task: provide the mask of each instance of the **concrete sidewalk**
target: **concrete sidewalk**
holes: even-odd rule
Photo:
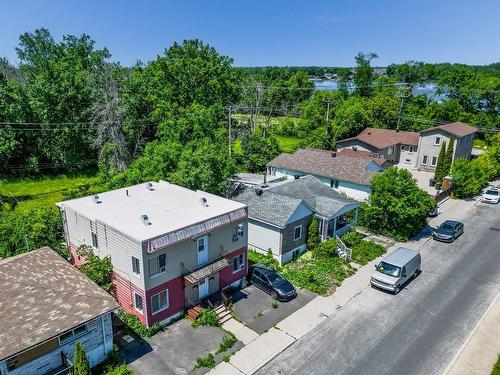
[[[383,256],[373,260],[366,265],[359,268],[356,274],[344,280],[342,284],[332,295],[325,297],[319,296],[280,322],[272,329],[253,340],[230,359],[229,363],[224,363],[215,367],[209,374],[216,375],[229,375],[238,374],[251,375],[281,353],[288,347],[305,335],[327,318],[343,307],[347,303],[358,296],[368,284],[375,265],[379,263],[381,259],[399,247],[404,246],[418,251],[432,237],[423,234],[405,243],[397,243],[390,247]],[[468,200],[449,200],[440,203],[438,217],[431,219],[428,224],[434,228],[447,219],[460,220],[465,214],[470,209],[478,202],[474,199]]]
[[[474,329],[464,343],[462,347],[444,372],[444,375],[486,375],[490,373],[500,354],[500,293],[492,303],[481,318]]]

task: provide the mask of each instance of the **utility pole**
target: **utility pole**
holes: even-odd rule
[[[228,108],[228,140],[229,146],[228,144],[229,157],[233,156],[232,155],[232,144],[231,133],[232,119],[231,121],[232,113],[232,108],[230,105]]]
[[[399,110],[397,126],[396,131],[400,131],[400,125],[402,114],[404,104],[404,100],[410,96],[411,94],[411,86],[407,86],[407,84],[403,84],[403,89],[400,93],[399,91],[396,96],[401,98],[400,106]]]

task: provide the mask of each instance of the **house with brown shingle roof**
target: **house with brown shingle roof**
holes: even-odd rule
[[[50,248],[46,247],[5,259],[0,261],[0,374],[16,375],[67,374],[72,371],[72,364],[76,341],[80,342],[85,350],[91,368],[104,360],[113,347],[113,338],[111,313],[118,306],[112,297]]]
[[[420,135],[416,132],[402,131],[392,129],[366,128],[357,136],[337,141],[337,151],[351,150],[358,151],[368,152],[374,157],[380,158],[395,164],[402,162],[406,164],[414,165],[416,160],[417,150]]]
[[[267,174],[274,176],[285,177],[289,179],[297,178],[307,175],[311,175],[315,177],[323,183],[344,194],[348,197],[358,200],[363,200],[367,198],[371,192],[371,179],[373,175],[384,170],[382,166],[371,157],[359,157],[336,152],[307,148],[297,150],[294,154],[283,153],[279,155],[267,164]]]
[[[460,158],[470,159],[474,140],[477,129],[464,123],[456,122],[437,126],[421,131],[418,146],[418,153],[416,165],[416,169],[427,170],[434,170],[436,166],[439,153],[443,143],[449,144],[450,140],[454,138],[454,147],[453,160]]]

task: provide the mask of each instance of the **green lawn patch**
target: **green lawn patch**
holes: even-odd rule
[[[294,137],[280,136],[275,136],[278,141],[281,151],[287,153],[294,153],[300,146],[301,140],[298,138]]]
[[[365,265],[372,260],[380,256],[385,253],[386,249],[382,245],[378,244],[371,240],[367,241],[363,240],[363,236],[355,231],[353,228],[352,230],[343,235],[341,239],[346,245],[348,247],[352,249],[352,260],[356,263],[361,265]]]
[[[318,294],[328,294],[334,291],[335,288],[341,284],[344,279],[355,273],[355,269],[338,256],[329,256],[313,257],[311,251],[307,252],[300,257],[296,261],[290,262],[283,266],[281,266],[274,260],[270,254],[262,254],[252,250],[248,250],[248,259],[251,264],[258,263],[262,263],[277,270],[296,287],[303,288]]]

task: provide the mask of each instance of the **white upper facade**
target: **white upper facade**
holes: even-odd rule
[[[113,228],[126,236],[139,242],[144,241],[199,224],[226,214],[244,209],[246,205],[199,190],[192,190],[160,180],[159,182],[150,182],[101,193],[95,196],[89,196],[57,203],[59,208],[68,208],[92,221],[99,221]]]

